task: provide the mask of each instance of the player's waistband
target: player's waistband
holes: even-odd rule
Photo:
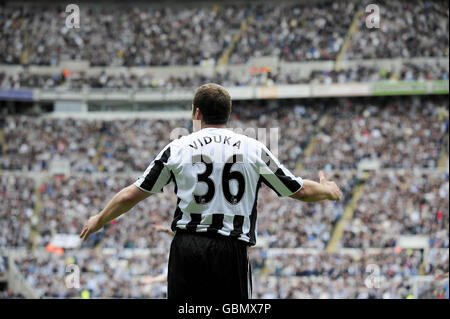
[[[236,241],[243,244],[247,246],[250,246],[251,244],[245,240],[239,239],[239,236],[227,235],[229,236],[223,235],[215,231],[198,232],[198,231],[193,230],[189,230],[176,228],[174,231],[175,231],[175,236],[180,235],[187,234],[205,237],[222,240],[231,240]]]

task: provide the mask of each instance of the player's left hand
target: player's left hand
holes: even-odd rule
[[[173,236],[174,234],[174,232],[169,228],[159,225],[153,225],[153,227],[156,231],[166,233]]]
[[[156,231],[161,232],[168,232],[168,228],[165,227],[161,225],[154,225],[152,226]]]
[[[84,239],[83,240],[83,242],[85,242],[89,236],[93,233],[97,232],[103,225],[100,223],[98,215],[93,215],[95,216],[90,217],[87,223],[83,228],[80,234],[80,238]]]
[[[337,186],[335,182],[329,181],[327,179],[327,175],[322,171],[320,171],[319,174],[320,184],[323,185],[329,189],[329,198],[327,199],[334,201],[340,201],[342,197],[342,193],[338,186]]]

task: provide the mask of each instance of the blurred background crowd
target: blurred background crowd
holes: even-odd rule
[[[174,92],[192,90],[208,81],[231,87],[247,88],[298,85],[357,85],[363,83],[423,83],[427,88],[432,81],[447,83],[447,93],[390,96],[305,98],[234,100],[229,127],[249,135],[257,128],[277,128],[277,145],[268,145],[288,169],[304,178],[316,179],[321,169],[344,190],[343,201],[300,204],[289,199],[281,200],[267,187],[260,189],[258,207],[258,245],[249,250],[254,276],[254,298],[448,298],[448,287],[427,279],[448,272],[449,245],[448,104],[449,9],[447,1],[378,1],[381,18],[380,29],[366,29],[363,1],[248,2],[237,4],[146,4],[138,3],[101,5],[90,3],[80,6],[81,28],[64,28],[65,7],[35,3],[0,3],[0,93],[32,89],[54,92]],[[157,230],[154,225],[169,227],[177,201],[171,184],[163,194],[155,195],[109,224],[80,247],[71,245],[88,217],[100,211],[115,193],[141,175],[158,152],[169,142],[175,128],[192,131],[190,119],[143,117],[111,119],[68,117],[54,118],[40,112],[26,112],[0,94],[0,257],[0,298],[23,298],[30,295],[41,298],[166,298],[165,278],[171,235]],[[67,268],[75,264],[80,271],[80,288],[67,288]],[[1,281],[22,278],[28,294],[14,286],[5,289]],[[402,243],[405,237],[422,239],[423,248],[404,248]],[[54,174],[54,162],[67,162],[71,174]],[[64,66],[66,62],[89,63],[82,71]],[[54,239],[61,235],[68,239],[68,247],[60,248]],[[254,62],[258,59],[272,65],[260,70]]]
[[[112,4],[107,6],[95,5],[81,6],[79,15],[83,17],[83,28],[70,32],[65,28],[61,28],[57,22],[66,19],[65,6],[0,6],[1,47],[7,48],[0,53],[0,62],[18,65],[24,57],[30,65],[56,65],[63,59],[81,59],[90,61],[92,66],[124,66],[197,65],[208,59],[218,60],[221,53],[240,29],[242,20],[251,16],[239,43],[233,49],[230,58],[230,64],[244,63],[252,57],[277,55],[284,61],[334,60],[343,44],[354,14],[359,8],[359,2],[341,2],[323,1],[299,4],[279,3],[261,3],[210,5],[200,7]],[[373,31],[366,38],[366,32],[360,31],[354,34],[346,57],[350,59],[371,58],[408,58],[415,57],[448,56],[448,4],[444,1],[379,1],[380,13],[386,22],[381,24],[381,32]],[[359,23],[363,25],[366,20],[360,19]],[[23,41],[23,34],[27,35],[26,42]]]
[[[366,158],[378,159],[383,170],[371,173],[364,185],[365,195],[358,200],[352,220],[347,223],[339,247],[360,249],[387,248],[373,258],[387,263],[385,289],[377,290],[375,297],[397,298],[410,293],[411,287],[402,287],[403,279],[412,277],[423,267],[425,275],[448,271],[449,224],[448,203],[449,186],[448,173],[432,170],[436,167],[448,129],[448,117],[440,114],[439,107],[448,107],[448,100],[437,97],[412,97],[399,99],[388,98],[389,104],[377,99],[362,99],[336,100],[338,106],[324,107],[328,103],[296,101],[288,105],[255,105],[247,107],[236,106],[230,127],[239,129],[279,126],[278,152],[280,160],[299,176],[315,179],[319,169],[323,169],[339,184],[345,195],[341,202],[324,202],[299,205],[296,201],[280,200],[267,186],[260,190],[258,208],[258,240],[267,248],[307,248],[324,250],[356,187],[363,182],[355,164]],[[49,167],[48,159],[58,157],[69,159],[74,176],[48,178],[37,185],[33,179],[19,175],[1,174],[1,247],[26,247],[32,243],[41,249],[35,255],[27,255],[15,262],[32,286],[39,287],[43,297],[72,297],[78,292],[65,290],[62,274],[69,258],[74,258],[93,297],[164,297],[165,289],[162,283],[142,284],[146,276],[156,276],[164,272],[171,236],[154,230],[154,225],[169,226],[177,201],[170,185],[164,193],[153,196],[90,238],[85,246],[95,250],[68,251],[61,257],[44,250],[56,234],[77,235],[88,217],[101,210],[109,199],[123,187],[132,183],[167,142],[166,138],[174,127],[189,128],[189,121],[143,120],[100,121],[65,119],[34,119],[29,116],[8,116],[3,132],[6,138],[5,152],[1,164],[4,171],[26,171],[45,172]],[[287,253],[275,257],[263,256],[254,269],[264,269],[263,275],[257,272],[255,296],[267,298],[364,298],[370,294],[366,288],[343,289],[364,281],[365,266],[369,261],[340,254],[305,255],[301,257]],[[423,250],[407,255],[390,253],[397,245],[399,235],[428,235],[430,248],[447,250],[446,260],[436,261],[437,265],[424,265]],[[120,255],[128,249],[150,249],[160,253],[126,259]],[[303,156],[307,143],[314,135],[317,141],[310,156]],[[37,219],[35,236],[31,239],[33,218]],[[116,249],[117,254],[105,254],[102,249]]]

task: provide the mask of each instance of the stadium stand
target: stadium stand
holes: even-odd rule
[[[217,59],[230,40],[234,29],[239,29],[240,21],[245,13],[236,6],[226,6],[219,10],[217,6],[211,6],[198,9],[142,6],[131,5],[109,6],[91,4],[80,8],[80,13],[84,18],[85,28],[73,33],[65,29],[61,33],[57,22],[65,22],[64,7],[38,4],[29,6],[14,5],[2,6],[0,14],[6,18],[1,21],[1,46],[7,48],[0,56],[0,61],[9,64],[21,64],[25,51],[27,64],[38,65],[56,65],[63,59],[77,59],[88,60],[93,66],[104,66],[181,65],[198,65],[204,60]],[[27,33],[27,42],[24,46],[22,35]],[[180,27],[183,31],[179,32]]]
[[[35,202],[34,189],[35,183],[33,179],[19,176],[0,174],[1,183],[0,188],[1,201],[0,206],[0,221],[1,225],[0,236],[0,247],[17,247],[28,246],[31,233],[31,219],[33,214],[33,210]]]
[[[0,71],[0,83],[3,88],[12,88],[17,89],[38,87],[48,89],[54,88],[65,89],[81,89],[85,87],[96,89],[137,89],[152,88],[168,90],[179,88],[195,88],[207,82],[221,83],[227,86],[246,86],[253,85],[268,86],[278,84],[293,84],[316,83],[323,84],[357,82],[376,82],[387,81],[396,76],[394,68],[385,68],[374,66],[356,65],[339,71],[333,70],[312,70],[309,77],[299,78],[284,72],[279,72],[272,70],[266,73],[248,74],[244,77],[228,72],[224,73],[216,72],[210,76],[198,72],[192,76],[171,76],[167,78],[157,78],[149,73],[139,76],[128,71],[117,74],[107,74],[103,72],[99,74],[87,74],[83,71],[68,75],[63,72],[51,74],[33,74],[29,70],[8,74]],[[406,62],[401,65],[400,73],[397,77],[401,80],[406,81],[448,80],[448,64],[442,66],[438,63],[423,63]]]
[[[416,174],[405,172],[393,172],[389,173],[372,175],[365,186],[366,196],[362,197],[358,203],[352,222],[347,225],[343,240],[343,246],[357,248],[380,247],[396,247],[396,237],[400,234],[430,235],[430,247],[449,248],[448,231],[448,200],[449,188],[448,173],[422,172]],[[399,202],[398,198],[406,198]],[[394,188],[388,185],[396,185]]]
[[[252,135],[246,128],[278,128],[277,154],[282,163],[300,176],[316,179],[321,168],[339,184],[345,195],[340,203],[299,204],[288,200],[281,201],[267,188],[260,189],[258,209],[258,244],[249,251],[254,274],[254,298],[445,298],[445,287],[432,278],[448,271],[449,226],[448,133],[448,76],[449,68],[448,3],[444,1],[378,1],[383,18],[380,29],[368,30],[365,26],[363,1],[339,2],[326,0],[317,2],[256,3],[189,6],[181,2],[172,7],[134,3],[106,6],[87,3],[81,7],[82,27],[77,29],[64,28],[64,7],[25,3],[0,3],[0,52],[0,277],[9,283],[0,290],[0,298],[166,298],[166,282],[155,279],[165,275],[171,236],[153,229],[154,225],[168,226],[177,201],[170,187],[106,226],[82,245],[76,238],[86,218],[102,209],[117,190],[133,182],[168,141],[174,128],[192,130],[189,114],[193,89],[206,82],[218,82],[229,89],[234,100],[230,127]],[[80,271],[80,288],[67,288],[67,268],[75,265]],[[75,112],[58,112],[58,102],[75,101]],[[157,112],[136,112],[145,103],[158,106]],[[45,114],[43,104],[51,104],[53,113]],[[183,116],[171,115],[171,109],[186,111]],[[116,103],[122,112],[110,111]],[[96,103],[106,105],[96,113]]]
[[[268,273],[258,278],[256,290],[259,298],[332,299],[344,299],[348,298],[357,299],[377,298],[390,299],[405,299],[413,289],[412,279],[419,274],[420,269],[423,259],[423,253],[419,250],[404,250],[384,249],[371,251],[363,250],[344,251],[334,254],[298,254],[280,253],[273,257],[266,257],[271,260],[266,262],[270,264]],[[366,268],[371,265],[376,265],[377,279],[372,283],[378,287],[372,290],[365,283],[368,273]],[[433,254],[440,254],[444,269],[448,269],[448,250],[433,251]]]
[[[359,21],[360,26],[358,31],[352,37],[350,46],[346,53],[346,59],[395,58],[427,57],[440,56],[448,56],[449,40],[447,29],[449,28],[448,11],[448,3],[439,1],[414,1],[410,2],[400,1],[378,1],[378,5],[386,22],[380,24],[380,32],[373,31],[368,33],[364,31],[365,18]]]
[[[391,97],[387,99],[377,99],[378,107],[369,100],[362,104],[348,100],[340,100],[338,105],[330,106],[329,116],[321,131],[317,135],[316,146],[311,155],[304,159],[305,168],[323,167],[327,165],[334,169],[355,169],[361,160],[376,160],[382,168],[435,168],[440,157],[439,150],[448,132],[448,118],[440,117],[439,109],[444,109],[449,105],[445,98],[425,99]]]
[[[18,266],[33,287],[53,287],[38,293],[43,297],[74,297],[73,292],[66,294],[61,283],[48,282],[40,272],[58,262],[63,268],[68,255],[56,256],[44,249],[57,234],[77,235],[82,224],[93,211],[99,211],[116,191],[133,182],[132,176],[113,175],[118,171],[133,172],[136,178],[146,166],[146,161],[161,148],[174,125],[185,125],[184,121],[143,120],[109,121],[65,120],[34,120],[26,116],[14,117],[9,121],[11,128],[4,129],[6,140],[15,143],[6,145],[9,153],[16,149],[19,154],[10,153],[13,158],[20,159],[20,149],[27,149],[10,136],[10,132],[18,132],[16,128],[28,128],[30,146],[37,149],[23,159],[42,158],[39,152],[55,155],[55,150],[70,160],[74,172],[78,172],[81,154],[90,153],[89,159],[97,158],[100,167],[113,167],[112,171],[88,175],[84,172],[98,171],[80,169],[80,173],[67,178],[51,177],[40,185],[39,234],[34,241],[41,251],[39,256],[19,262]],[[361,248],[396,247],[395,237],[399,234],[405,235],[430,234],[430,247],[448,248],[448,173],[419,171],[418,176],[400,170],[410,168],[404,157],[394,168],[402,169],[381,174],[373,172],[364,187],[369,195],[359,201],[352,221],[347,225],[342,241],[342,247]],[[314,134],[322,138],[314,124],[330,117],[343,125],[347,125],[349,116],[355,118],[355,124],[365,116],[377,128],[398,128],[397,123],[406,123],[405,128],[409,127],[403,115],[391,111],[392,106],[375,105],[373,100],[363,101],[356,99],[355,107],[350,99],[347,109],[328,107],[311,99],[311,106],[299,100],[284,107],[280,105],[269,107],[257,102],[246,107],[237,107],[231,124],[233,128],[266,127],[281,123],[279,146],[280,158],[292,169],[297,168],[296,161]],[[259,240],[266,249],[286,249],[299,247],[323,250],[326,246],[336,223],[342,216],[344,208],[352,193],[352,188],[361,181],[354,166],[342,167],[332,175],[338,181],[346,196],[342,204],[322,203],[298,205],[292,201],[278,201],[275,194],[266,188],[261,189],[259,207]],[[155,249],[167,251],[170,237],[152,230],[152,224],[168,224],[175,207],[175,197],[170,191],[140,205],[126,216],[115,221],[87,242],[88,247],[101,247],[105,249]],[[433,136],[438,147],[446,134],[445,117],[436,122],[436,107],[445,101],[430,97],[396,99],[404,105],[417,104],[426,108],[409,108],[411,120],[411,135],[419,137],[423,129],[435,125],[435,133],[431,131],[423,137],[429,142]],[[265,291],[275,283],[285,287],[285,279],[274,270],[258,278],[258,297],[328,297],[333,298],[346,297],[357,298],[367,296],[367,290],[347,292],[336,290],[326,291],[325,286],[350,284],[347,280],[339,284],[325,279],[319,284],[318,292],[297,291],[294,284],[289,292]],[[3,246],[24,246],[29,238],[29,224],[34,205],[32,197],[34,185],[31,179],[14,179],[13,175],[2,175],[5,187],[11,183],[29,201],[28,207],[16,207],[17,215],[29,218],[13,223],[14,227],[6,226],[9,240]],[[128,297],[149,296],[153,298],[164,297],[164,292],[150,293],[136,283],[130,285],[130,291],[118,292],[118,287],[125,283],[118,280],[116,288],[92,288],[92,297]],[[48,126],[54,139],[41,144],[47,148],[40,150],[31,140],[36,136],[45,136]],[[411,290],[401,288],[403,292],[378,292],[377,297],[400,297]],[[393,135],[388,131],[373,137],[381,143],[390,143]],[[295,272],[292,283],[316,285]],[[329,151],[337,159],[343,144],[331,144]],[[93,145],[101,139],[103,143],[100,153],[93,147],[91,151],[86,150],[86,143]],[[130,165],[117,170],[113,159]],[[367,129],[373,136],[374,129],[361,124],[361,137]],[[385,162],[394,164],[396,152],[391,152]],[[360,148],[349,149],[349,157],[353,162],[359,156],[351,152]],[[49,163],[33,166],[46,173]],[[319,162],[305,177],[314,178],[313,174],[320,166]],[[101,256],[94,256],[99,264],[110,263]],[[140,160],[137,156],[131,159],[130,154],[139,154],[138,149],[145,149]],[[350,115],[336,117],[336,110],[343,110]],[[13,242],[19,234],[28,234],[19,242]],[[7,211],[15,203],[10,200],[1,202],[8,205]],[[161,259],[157,269],[162,269],[167,259]],[[80,140],[90,134],[93,142]],[[133,142],[124,149],[122,140]],[[410,202],[397,201],[401,197],[409,198]],[[3,197],[12,197],[4,188]],[[358,134],[358,130],[351,126],[352,133]],[[158,273],[145,273],[144,276],[153,276]],[[391,189],[392,184],[403,186]],[[435,154],[433,168],[439,154]],[[414,120],[421,117],[423,124]],[[423,143],[412,144],[420,148]],[[25,164],[24,169],[34,167]],[[329,136],[340,136],[330,132]],[[95,167],[93,161],[88,167]],[[30,270],[22,265],[30,265]]]

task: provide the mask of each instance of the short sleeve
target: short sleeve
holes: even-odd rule
[[[171,144],[169,144],[160,152],[150,164],[142,176],[138,178],[134,184],[136,186],[142,190],[151,193],[157,193],[162,192],[163,188],[171,181],[171,172],[168,163],[170,159],[171,151]]]
[[[303,179],[295,176],[285,167],[278,160],[262,142],[259,148],[259,152],[257,159],[260,177],[263,183],[276,192],[279,197],[287,197],[299,191],[303,185]]]

